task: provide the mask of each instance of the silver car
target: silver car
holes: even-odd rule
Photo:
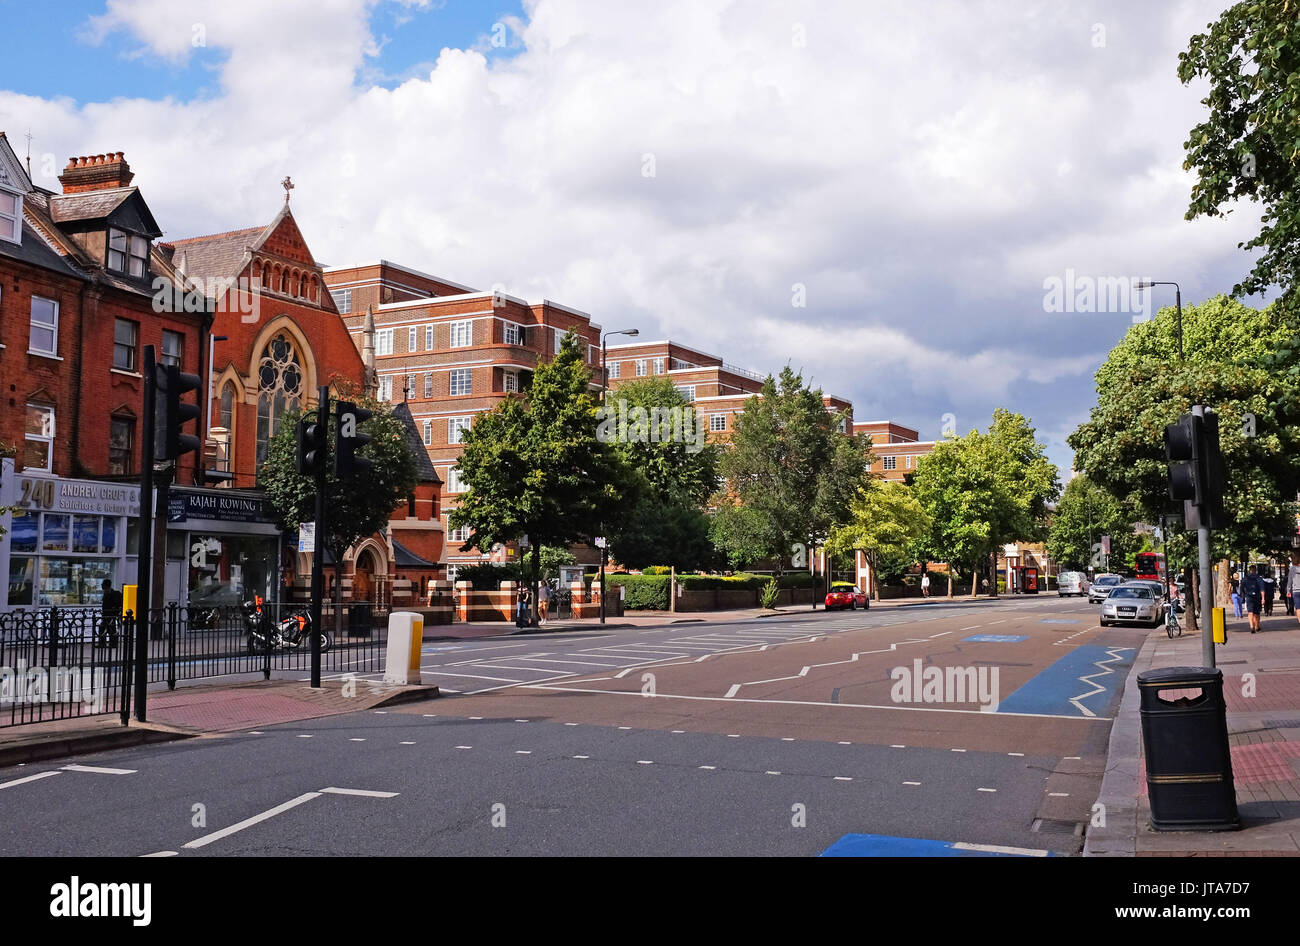
[[[1088,599],[1090,603],[1097,603],[1105,599],[1113,588],[1117,587],[1123,580],[1122,576],[1115,574],[1101,574],[1094,578],[1088,590]]]
[[[1058,596],[1075,595],[1082,596],[1086,594],[1088,586],[1087,578],[1084,573],[1075,571],[1060,572],[1057,579]]]
[[[1112,589],[1102,603],[1100,622],[1102,627],[1120,624],[1145,624],[1151,627],[1159,626],[1164,620],[1164,603],[1154,590],[1145,584],[1126,583]]]

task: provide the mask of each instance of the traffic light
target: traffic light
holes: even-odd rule
[[[182,372],[177,365],[156,364],[154,368],[155,400],[154,459],[158,462],[175,460],[185,453],[198,450],[200,443],[198,435],[185,433],[183,427],[191,421],[197,421],[201,412],[197,404],[181,403],[182,395],[199,389],[201,380],[198,376]]]
[[[1190,500],[1200,506],[1201,478],[1198,474],[1201,418],[1189,413],[1181,416],[1176,423],[1166,426],[1164,433],[1165,448],[1169,477],[1169,497],[1175,500]]]
[[[1166,426],[1164,434],[1169,476],[1169,494],[1172,499],[1189,501],[1196,510],[1198,524],[1213,528],[1221,527],[1225,521],[1223,498],[1225,487],[1225,474],[1220,447],[1218,414],[1208,410],[1203,416],[1184,414],[1177,423]]]
[[[297,448],[297,470],[299,474],[314,476],[324,473],[327,465],[327,424],[318,420],[305,417],[298,422],[295,432]]]
[[[356,407],[355,403],[340,400],[337,404],[337,445],[334,464],[334,472],[337,477],[342,478],[350,477],[371,467],[373,462],[365,458],[357,456],[356,451],[371,440],[370,436],[360,432],[359,428],[362,423],[373,416],[373,412]]]

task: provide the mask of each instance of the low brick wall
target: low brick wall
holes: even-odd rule
[[[721,589],[687,590],[679,587],[676,608],[680,612],[692,612],[747,609],[760,607],[760,589]],[[775,606],[811,605],[813,601],[822,602],[825,596],[824,592],[808,588],[780,589]]]

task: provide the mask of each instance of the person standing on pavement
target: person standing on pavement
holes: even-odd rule
[[[517,597],[516,627],[521,629],[530,625],[530,596],[527,588],[521,581]]]
[[[920,584],[923,597],[928,598],[930,595],[930,579],[928,573],[923,573],[923,574]]]
[[[1258,573],[1258,565],[1251,564],[1242,582],[1239,590],[1247,612],[1250,629],[1252,634],[1256,633],[1260,626],[1260,614],[1262,609],[1263,585]]]
[[[1266,574],[1261,577],[1261,582],[1263,589],[1263,616],[1272,616],[1274,600],[1276,593],[1277,583],[1274,577],[1270,574]]]
[[[539,621],[544,624],[548,617],[548,609],[551,596],[551,591],[549,583],[546,579],[542,579],[538,587],[538,601]]]
[[[117,629],[122,610],[122,594],[113,588],[111,579],[105,578],[102,582],[101,617],[98,642],[99,646],[112,649],[117,647]]]
[[[1296,616],[1300,622],[1300,553],[1294,553],[1291,564],[1287,572],[1286,587],[1290,599],[1289,612]]]

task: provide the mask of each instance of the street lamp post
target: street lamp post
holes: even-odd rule
[[[1179,286],[1176,282],[1164,281],[1138,280],[1134,287],[1136,291],[1140,291],[1157,286],[1173,286],[1176,291],[1176,304],[1178,351],[1180,362],[1184,360],[1183,347],[1183,338],[1181,308],[1181,291]]]
[[[607,339],[612,336],[625,335],[631,337],[639,335],[639,329],[632,329],[607,332],[602,335],[601,352],[602,383],[601,388],[601,407],[605,406],[605,398],[608,381],[607,364]],[[601,625],[605,624],[606,611],[605,606],[605,576],[608,554],[607,537],[601,536],[601,558],[599,582],[600,588],[600,596],[599,619]]]

